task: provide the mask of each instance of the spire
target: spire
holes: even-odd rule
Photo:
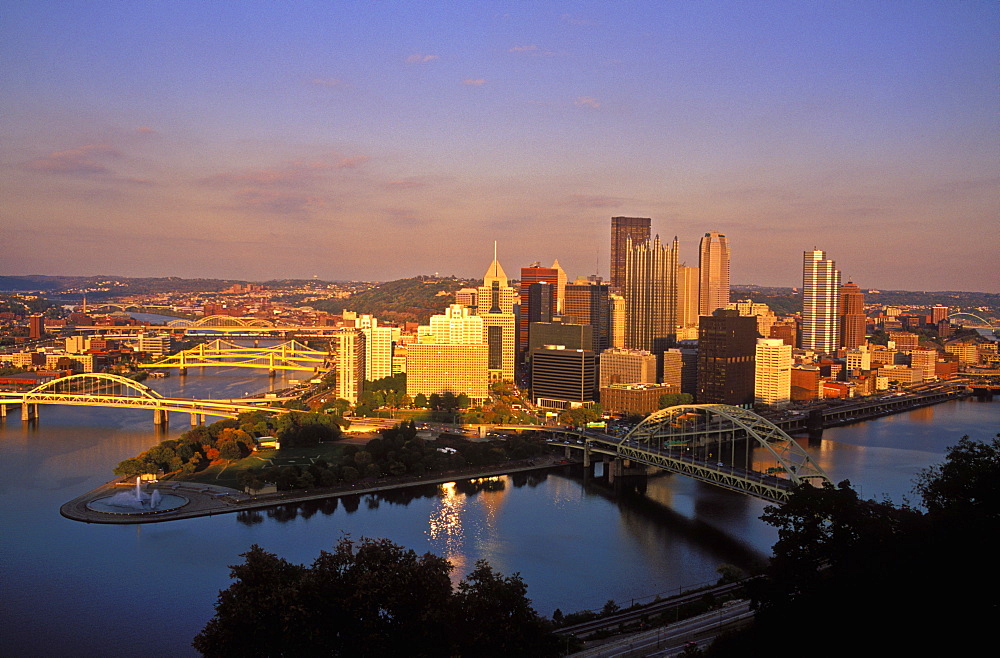
[[[484,276],[484,285],[487,286],[491,285],[494,280],[498,280],[501,286],[508,286],[508,278],[498,261],[497,254],[497,242],[494,240],[494,258]]]

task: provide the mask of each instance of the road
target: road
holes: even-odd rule
[[[570,655],[576,658],[598,658],[671,657],[681,655],[688,643],[694,643],[703,648],[721,633],[739,628],[754,618],[747,600],[736,600],[716,610],[671,625],[616,638],[602,644]]]

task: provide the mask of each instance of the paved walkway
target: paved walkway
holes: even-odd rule
[[[119,524],[152,523],[238,512],[306,501],[334,498],[350,495],[363,495],[416,486],[553,468],[572,462],[557,456],[545,455],[534,459],[481,470],[464,469],[463,471],[425,477],[392,479],[369,486],[356,486],[273,493],[253,496],[227,487],[190,482],[161,481],[144,487],[147,492],[157,488],[164,494],[173,494],[186,498],[188,503],[180,507],[162,512],[128,513],[116,514],[91,510],[87,505],[92,501],[113,495],[117,491],[134,486],[134,482],[112,481],[66,503],[59,509],[63,517],[88,523]]]

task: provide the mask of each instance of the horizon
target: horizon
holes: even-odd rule
[[[123,279],[177,279],[189,281],[203,280],[255,284],[264,284],[269,282],[296,281],[324,283],[362,283],[383,284],[401,280],[420,278],[443,279],[453,278],[457,280],[482,281],[482,277],[469,277],[452,274],[418,274],[398,279],[327,279],[308,277],[276,277],[268,279],[247,279],[231,277],[180,277],[175,275],[153,276],[128,276],[113,274],[39,274],[0,274],[0,278],[50,277],[55,278],[94,278],[103,277]],[[936,294],[958,293],[992,295],[1000,294],[981,290],[959,290],[901,289],[873,286],[861,287],[861,291],[866,294],[903,293]],[[752,283],[731,283],[731,290],[751,287],[785,289],[799,292],[802,285],[767,285]],[[18,293],[29,291],[21,289],[0,289],[0,292]],[[509,277],[511,281],[519,281],[519,278]],[[606,279],[602,283],[609,283]]]
[[[680,237],[680,262],[697,267],[698,238],[711,230],[727,234],[732,250],[731,278],[763,287],[801,287],[803,251],[821,248],[841,272],[864,289],[1000,293],[995,227],[1000,216],[1000,119],[997,79],[1000,59],[1000,4],[987,2],[883,4],[863,1],[813,6],[792,2],[692,5],[638,1],[621,4],[485,2],[456,10],[451,3],[379,4],[174,3],[165,5],[45,1],[7,4],[0,35],[0,107],[5,117],[0,148],[4,203],[0,209],[0,276],[26,271],[117,271],[116,275],[41,275],[206,278],[251,281],[282,279],[393,280],[448,270],[461,278],[480,278],[492,259],[494,239],[507,272],[558,259],[570,277],[608,274],[611,216],[651,217],[653,234]]]

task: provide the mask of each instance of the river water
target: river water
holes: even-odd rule
[[[460,578],[482,557],[505,574],[520,572],[537,610],[544,615],[600,607],[610,598],[621,604],[713,581],[723,562],[748,568],[765,559],[777,535],[758,519],[765,503],[664,473],[650,478],[645,494],[620,494],[586,483],[572,470],[500,478],[489,482],[423,488],[386,497],[355,497],[303,507],[290,506],[241,517],[233,514],[156,524],[109,526],[73,522],[59,516],[59,505],[111,479],[113,466],[168,437],[175,437],[190,425],[187,415],[173,414],[166,436],[155,432],[150,411],[42,406],[38,423],[25,426],[13,412],[0,427],[0,656],[194,655],[189,642],[211,616],[218,590],[229,586],[228,568],[254,543],[298,563],[308,563],[344,535],[385,537],[421,553],[430,551],[451,559]],[[1000,403],[963,400],[824,432],[822,441],[807,442],[807,448],[835,481],[850,479],[865,497],[905,499],[919,470],[936,463],[963,434],[986,441],[1000,431]],[[271,383],[260,372],[229,369],[198,371],[146,383],[168,396],[229,398],[284,385],[282,378]]]

